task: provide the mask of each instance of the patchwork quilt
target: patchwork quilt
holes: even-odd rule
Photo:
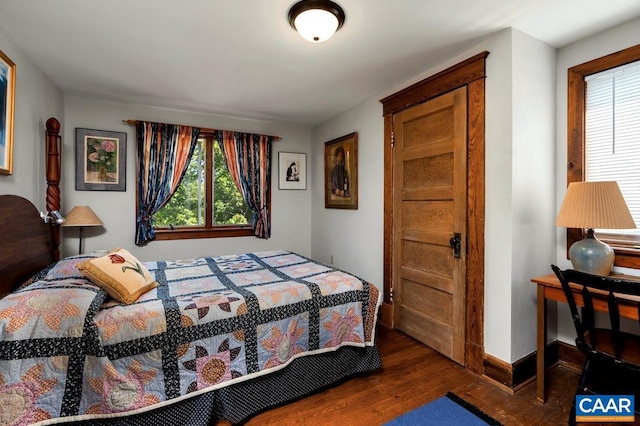
[[[159,285],[130,305],[119,304],[81,275],[75,265],[89,256],[73,256],[56,263],[43,277],[0,300],[0,425],[49,424],[60,418],[88,419],[142,411],[269,373],[285,366],[297,357],[332,351],[344,345],[364,347],[373,345],[375,324],[380,295],[376,287],[350,274],[284,250],[175,261],[144,262]]]

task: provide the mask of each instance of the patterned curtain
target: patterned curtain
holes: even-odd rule
[[[252,228],[256,237],[266,239],[270,238],[270,216],[268,211],[269,199],[271,191],[271,143],[275,137],[271,136],[225,131],[217,131],[217,137],[232,179],[242,194],[247,204],[254,212]]]
[[[196,145],[200,129],[195,127],[147,122],[138,122],[137,126],[138,196],[135,245],[142,246],[155,239],[155,232],[153,226],[153,215],[167,203],[178,187],[185,173]]]

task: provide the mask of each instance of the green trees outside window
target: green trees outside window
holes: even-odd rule
[[[217,142],[213,137],[206,135],[199,140],[187,170],[177,190],[166,205],[154,216],[155,227],[172,229],[188,227],[197,228],[212,228],[233,225],[245,225],[250,223],[252,219],[252,213],[230,176],[221,150]],[[208,193],[211,207],[207,208]],[[212,157],[212,161],[207,161],[207,154]],[[211,170],[207,170],[207,164],[211,164]]]

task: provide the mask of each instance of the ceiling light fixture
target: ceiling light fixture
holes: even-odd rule
[[[342,8],[337,4],[329,0],[302,0],[292,6],[288,13],[288,19],[291,26],[305,39],[314,43],[320,43],[329,39],[335,32],[341,28],[345,20],[345,14]]]

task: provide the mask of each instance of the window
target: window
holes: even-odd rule
[[[585,145],[586,181],[595,181],[616,180],[636,223],[640,225],[640,131],[640,61],[622,66],[586,77]],[[640,241],[637,230],[602,230],[613,239],[617,238],[623,241]]]
[[[153,217],[157,240],[224,237],[253,235],[251,224],[253,215],[233,181],[228,170],[221,150],[213,134],[202,132],[186,172],[178,188],[167,204]]]
[[[637,224],[640,224],[640,139],[640,45],[570,68],[568,74],[568,182],[588,180],[613,180],[617,181]],[[616,252],[616,265],[640,269],[640,230],[597,230],[597,236],[611,245]],[[567,247],[582,237],[582,230],[570,229],[567,233]]]

